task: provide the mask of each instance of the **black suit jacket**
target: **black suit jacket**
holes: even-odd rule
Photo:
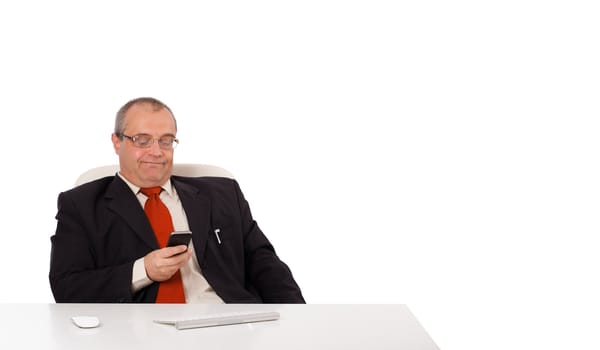
[[[131,288],[131,280],[134,261],[159,247],[143,209],[127,184],[117,176],[110,176],[77,187],[59,194],[56,233],[51,238],[52,246],[49,278],[54,297],[57,302],[132,302],[153,303],[157,295],[158,283],[154,283],[133,295]],[[235,180],[225,178],[209,177],[193,178],[172,176],[171,180],[176,189],[185,210],[190,229],[193,233],[193,244],[198,261],[205,278],[219,296],[227,303],[304,303],[303,296],[288,267],[279,259],[270,243],[253,219],[248,204]],[[214,234],[216,228],[220,229],[221,245]]]

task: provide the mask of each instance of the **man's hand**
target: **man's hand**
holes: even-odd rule
[[[144,258],[144,265],[147,275],[152,281],[159,282],[167,280],[177,272],[190,258],[192,254],[191,248],[186,251],[187,246],[182,245],[162,248],[161,249],[155,250],[147,254]]]

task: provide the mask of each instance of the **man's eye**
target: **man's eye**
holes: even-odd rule
[[[143,146],[144,145],[150,144],[149,143],[151,139],[149,138],[137,138],[137,141],[136,139],[137,144],[138,144]]]
[[[173,142],[174,138],[169,137],[167,138],[161,138],[159,141],[160,144],[167,145],[171,145]]]

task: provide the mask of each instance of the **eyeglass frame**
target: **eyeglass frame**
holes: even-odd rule
[[[125,138],[129,139],[135,147],[142,148],[149,148],[153,145],[155,141],[158,141],[159,148],[166,150],[171,150],[176,148],[179,143],[179,141],[174,135],[168,134],[162,136],[158,138],[153,138],[151,135],[143,133],[130,136],[123,133],[118,133],[117,136],[122,139]],[[147,145],[142,145],[135,143],[139,136],[148,136],[150,139]],[[173,139],[170,145],[165,145],[161,144],[160,139],[165,136],[172,137]]]

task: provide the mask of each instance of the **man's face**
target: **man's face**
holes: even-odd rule
[[[151,187],[163,185],[171,175],[173,164],[173,149],[165,149],[160,147],[157,139],[164,136],[176,136],[176,129],[173,117],[167,109],[154,110],[150,104],[135,104],[126,112],[124,134],[130,136],[141,134],[148,134],[155,139],[149,148],[142,148],[134,145],[131,139],[125,137],[121,140],[117,135],[112,134],[112,140],[115,151],[119,158],[121,175],[134,184],[140,187]]]

